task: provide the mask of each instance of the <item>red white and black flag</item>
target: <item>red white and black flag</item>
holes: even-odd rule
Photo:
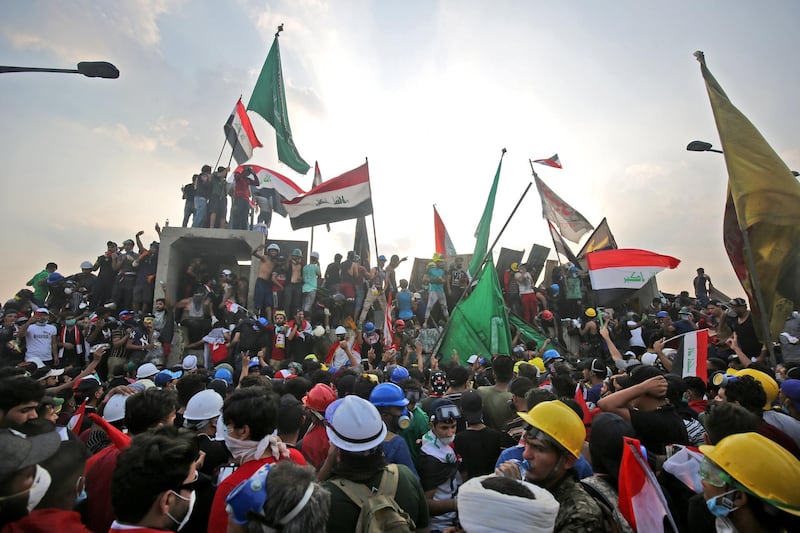
[[[536,163],[548,166],[555,168],[561,169],[563,168],[561,164],[559,159],[558,154],[554,154],[551,158],[533,160],[534,163]]]
[[[549,221],[555,226],[564,238],[572,242],[577,243],[582,236],[594,228],[583,215],[568,204],[561,198],[534,173],[535,182],[540,195],[542,204],[543,218]]]
[[[452,257],[457,254],[451,239],[435,205],[433,206],[434,218],[435,246],[435,251],[441,256]]]
[[[616,249],[591,252],[586,255],[586,260],[592,286],[600,305],[613,305],[624,300],[643,286],[658,273],[667,268],[674,269],[679,265],[680,260],[676,258],[638,249]]]
[[[324,182],[310,191],[292,200],[282,202],[288,214],[293,230],[356,218],[372,214],[372,206],[368,162],[360,166],[337,177]]]
[[[224,131],[227,141],[231,145],[233,152],[233,156],[239,166],[251,158],[255,147],[262,147],[240,98],[237,102],[232,112],[224,126]]]
[[[684,334],[680,336],[680,347],[676,356],[673,362],[671,373],[683,377],[691,376],[701,378],[705,383],[707,380],[707,373],[708,339],[709,341],[708,329],[701,329]]]

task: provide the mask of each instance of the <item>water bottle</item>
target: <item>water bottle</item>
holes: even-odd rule
[[[527,461],[518,459],[512,459],[508,462],[511,462],[515,464],[519,470],[520,476],[520,480],[524,481],[526,480],[526,476],[529,470],[529,464]]]

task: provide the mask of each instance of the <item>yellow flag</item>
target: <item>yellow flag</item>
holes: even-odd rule
[[[747,268],[746,275],[739,278],[748,295],[754,295],[754,279],[759,283],[764,309],[760,310],[751,297],[751,305],[756,314],[765,313],[774,341],[782,328],[787,315],[800,300],[800,184],[784,162],[771,147],[752,123],[732,104],[719,84],[707,68],[702,52],[696,54],[703,75],[721,142],[729,177],[729,191],[739,228],[749,236],[754,269]],[[726,234],[726,248],[736,269],[732,250],[740,245],[729,242]],[[729,207],[727,214],[733,215]]]

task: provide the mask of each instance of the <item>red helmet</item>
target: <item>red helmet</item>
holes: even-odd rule
[[[401,329],[405,328],[405,321],[401,319],[397,319],[394,324],[396,329]]]
[[[329,404],[336,400],[336,394],[330,386],[322,383],[319,383],[310,389],[306,396],[303,397],[302,403],[308,408],[319,412],[324,413]]]
[[[541,318],[544,320],[549,321],[553,320],[553,313],[549,310],[544,310],[541,315]]]

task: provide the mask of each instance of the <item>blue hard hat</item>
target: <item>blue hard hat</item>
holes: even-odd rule
[[[369,399],[370,403],[377,407],[384,406],[392,406],[403,407],[407,406],[409,402],[401,388],[394,383],[381,383],[374,388],[371,393]]]
[[[219,368],[221,369],[217,369],[214,375],[214,379],[220,379],[225,381],[229,385],[233,385],[233,378],[232,374],[229,369],[223,368]]]
[[[550,350],[546,350],[542,356],[542,358],[545,362],[551,359],[554,359],[561,358],[560,354],[554,349],[548,349]]]
[[[372,322],[366,322],[364,325],[364,332],[370,334],[375,332],[376,328],[374,323]]]
[[[263,516],[263,507],[267,500],[267,480],[272,464],[266,464],[259,469],[249,478],[238,484],[228,495],[226,499],[226,508],[233,521],[237,524],[242,525],[246,525],[249,521],[250,513]]]
[[[405,367],[399,366],[393,370],[390,376],[390,382],[397,384],[402,381],[411,377],[408,371]]]
[[[557,284],[552,284],[550,287],[550,288],[553,292],[558,293],[560,290],[560,286]]]
[[[47,280],[48,285],[53,285],[58,283],[63,280],[64,280],[64,276],[61,274],[57,272],[52,272],[54,273],[49,274]]]
[[[268,321],[265,317],[261,317],[258,319],[258,323],[262,326],[266,326],[268,325]]]

